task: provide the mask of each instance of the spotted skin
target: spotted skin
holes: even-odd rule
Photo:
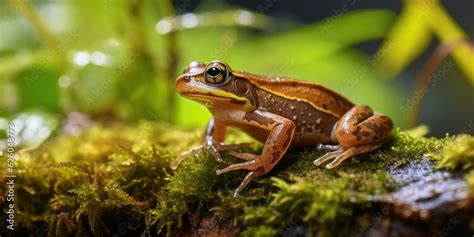
[[[323,143],[335,143],[335,139],[331,139],[331,135],[334,125],[338,120],[335,116],[320,111],[304,101],[300,101],[290,100],[283,97],[272,94],[263,90],[257,90],[257,95],[260,108],[272,113],[277,114],[293,121],[296,126],[295,137],[292,142],[292,147],[299,147]]]

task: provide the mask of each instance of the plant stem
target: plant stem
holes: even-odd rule
[[[430,11],[431,14],[427,14],[426,23],[430,28],[437,36],[443,44],[461,40],[468,40],[466,33],[462,30],[440,4],[438,0],[423,0],[426,1],[433,1],[431,10]],[[464,73],[467,77],[472,85],[474,86],[474,67],[473,63],[474,57],[474,48],[469,44],[463,44],[456,48],[452,53],[454,59]]]
[[[38,15],[30,3],[30,2],[23,0],[9,0],[9,4],[18,10],[22,14],[26,17],[26,19],[30,22],[37,33],[42,40],[46,43],[48,47],[55,50],[60,48],[60,41],[50,30],[44,22]]]
[[[178,36],[176,31],[172,31],[167,34],[163,35],[165,40],[167,57],[167,62],[165,72],[165,77],[168,82],[168,86],[167,101],[169,104],[169,108],[170,118],[172,122],[175,117],[176,113],[176,95],[174,92],[174,82],[176,75],[177,68],[179,60],[178,48],[177,44]],[[175,17],[175,10],[172,4],[171,0],[158,0],[158,1],[163,17]]]
[[[0,62],[0,81],[7,78],[7,77],[10,73],[14,73],[39,62],[47,60],[49,55],[46,49],[39,49],[38,50],[19,53],[4,57],[2,59]]]
[[[405,124],[405,128],[412,128],[416,126],[419,113],[422,102],[425,95],[428,89],[430,83],[436,70],[448,55],[452,52],[459,48],[470,44],[466,42],[461,40],[461,41],[452,42],[448,44],[443,44],[437,47],[434,53],[430,57],[423,67],[421,71],[416,80],[416,84],[411,96],[410,100],[413,104],[408,112]]]

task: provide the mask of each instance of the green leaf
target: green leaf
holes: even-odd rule
[[[429,29],[423,20],[424,15],[426,15],[426,9],[420,7],[410,1],[405,1],[404,9],[388,35],[387,39],[377,53],[375,58],[376,62],[383,70],[385,78],[391,78],[400,73],[406,66],[423,53],[428,46],[432,36]]]

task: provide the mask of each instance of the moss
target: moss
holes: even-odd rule
[[[167,165],[181,152],[199,143],[202,130],[182,130],[162,123],[142,122],[135,125],[123,125],[95,126],[77,136],[61,135],[48,141],[34,151],[22,151],[18,160],[18,226],[23,230],[35,230],[46,223],[48,233],[59,235],[123,235],[149,233],[173,234],[177,231],[199,226],[202,219],[210,214],[226,223],[230,223],[239,235],[250,236],[272,236],[284,233],[285,229],[296,224],[306,226],[308,231],[324,236],[335,230],[343,236],[355,209],[370,208],[372,199],[397,189],[401,185],[393,179],[388,171],[394,167],[401,167],[430,153],[442,149],[455,149],[443,145],[461,138],[450,138],[442,139],[414,138],[397,130],[392,141],[377,151],[358,156],[345,162],[338,169],[329,170],[312,165],[312,161],[324,153],[310,148],[290,151],[270,173],[252,182],[238,198],[231,197],[231,192],[243,179],[245,171],[230,172],[220,176],[215,175],[214,170],[240,161],[223,152],[224,163],[220,163],[205,152],[190,157],[174,172]],[[235,131],[230,131],[229,143],[249,141],[247,136]],[[258,153],[262,144],[255,144],[239,150]],[[462,151],[456,160],[466,161]],[[471,187],[474,179],[469,175]]]
[[[279,233],[292,222],[312,222],[317,221],[326,228],[337,220],[352,215],[352,210],[350,200],[357,201],[358,193],[345,190],[347,189],[349,180],[347,179],[335,179],[326,183],[318,184],[312,180],[299,178],[292,184],[286,182],[280,179],[273,178],[274,186],[278,187],[278,191],[272,194],[269,204],[257,207],[249,207],[245,210],[245,214],[242,218],[242,223],[247,229],[243,231],[243,236],[255,236],[256,231],[262,231],[261,225],[265,226],[266,232],[272,227],[272,233]]]
[[[438,169],[457,170],[464,170],[463,172],[470,193],[474,195],[474,137],[470,135],[464,134],[456,136],[448,136],[441,140],[443,144],[442,148],[435,152],[430,153],[429,156],[434,159],[436,163],[435,167]]]
[[[460,168],[465,169],[469,169],[474,168],[474,137],[467,135],[460,135],[453,138],[447,138],[448,141],[441,151],[433,154],[432,156],[438,161],[437,166],[438,168],[453,169]]]

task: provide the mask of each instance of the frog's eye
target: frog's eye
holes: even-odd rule
[[[205,79],[206,83],[213,85],[221,85],[227,82],[230,77],[230,74],[227,68],[224,64],[218,63],[212,63],[206,68],[205,75]]]

